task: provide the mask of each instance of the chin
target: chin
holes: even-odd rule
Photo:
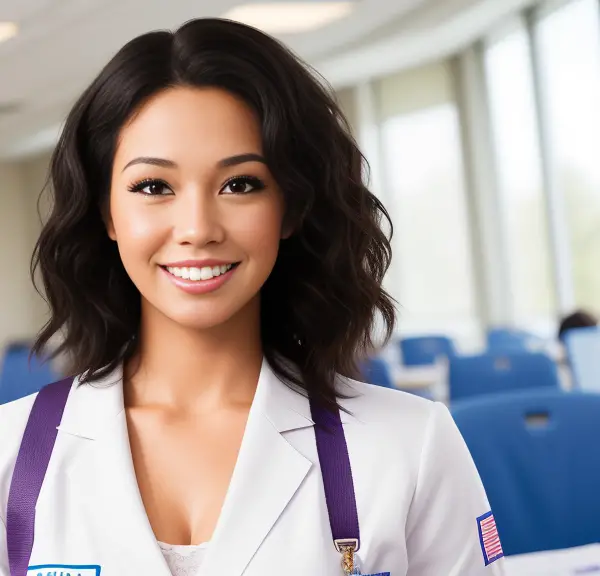
[[[228,310],[214,310],[206,311],[183,312],[168,314],[168,317],[175,323],[182,327],[195,330],[206,330],[215,328],[226,323],[235,316],[235,312]]]
[[[197,302],[191,306],[171,307],[171,309],[163,310],[163,314],[169,318],[170,320],[183,327],[195,330],[206,330],[215,328],[228,323],[236,318],[249,312],[253,315],[251,310],[254,299],[250,299],[250,301],[245,303],[233,302],[224,299],[220,303],[218,298],[214,300],[201,303]]]

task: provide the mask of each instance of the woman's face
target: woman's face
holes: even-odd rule
[[[227,321],[249,305],[258,305],[259,291],[274,267],[282,234],[283,206],[282,196],[263,159],[259,123],[252,110],[242,101],[222,90],[209,88],[174,88],[160,93],[144,105],[120,134],[112,172],[109,215],[107,225],[109,236],[116,241],[125,269],[141,293],[144,311],[156,311],[180,324],[199,329],[211,328]]]

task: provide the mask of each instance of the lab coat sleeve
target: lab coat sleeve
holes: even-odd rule
[[[445,406],[435,403],[432,408],[423,443],[416,487],[407,521],[408,576],[504,576],[504,562],[502,558],[486,566],[479,534],[478,519],[491,510],[479,475],[465,443]]]

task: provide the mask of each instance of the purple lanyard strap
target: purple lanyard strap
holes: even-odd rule
[[[330,411],[311,401],[311,408],[312,418],[315,423],[315,432],[317,449],[323,481],[327,506],[334,544],[338,552],[346,556],[345,565],[349,574],[352,570],[353,555],[360,547],[360,532],[354,485],[347,445],[339,410]]]
[[[34,540],[35,510],[38,498],[57,436],[57,428],[60,424],[73,379],[68,378],[44,387],[35,399],[23,437],[12,478],[7,505],[7,541],[10,576],[26,576]]]
[[[68,378],[47,386],[40,391],[33,405],[18,454],[10,488],[7,509],[7,539],[10,576],[26,576],[34,542],[35,512],[37,501],[57,437],[57,428],[60,424],[73,379]],[[350,569],[353,555],[360,547],[359,526],[353,480],[347,446],[339,411],[332,412],[310,401],[311,411],[315,426],[316,443],[322,474],[327,508],[335,547],[341,554],[350,554]]]

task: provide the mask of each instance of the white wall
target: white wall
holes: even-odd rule
[[[40,226],[37,210],[37,199],[44,184],[48,161],[48,156],[17,163],[0,163],[0,268],[2,275],[0,282],[0,350],[11,340],[34,337],[45,321],[47,310],[46,304],[36,292],[31,282],[29,274],[30,259]]]

